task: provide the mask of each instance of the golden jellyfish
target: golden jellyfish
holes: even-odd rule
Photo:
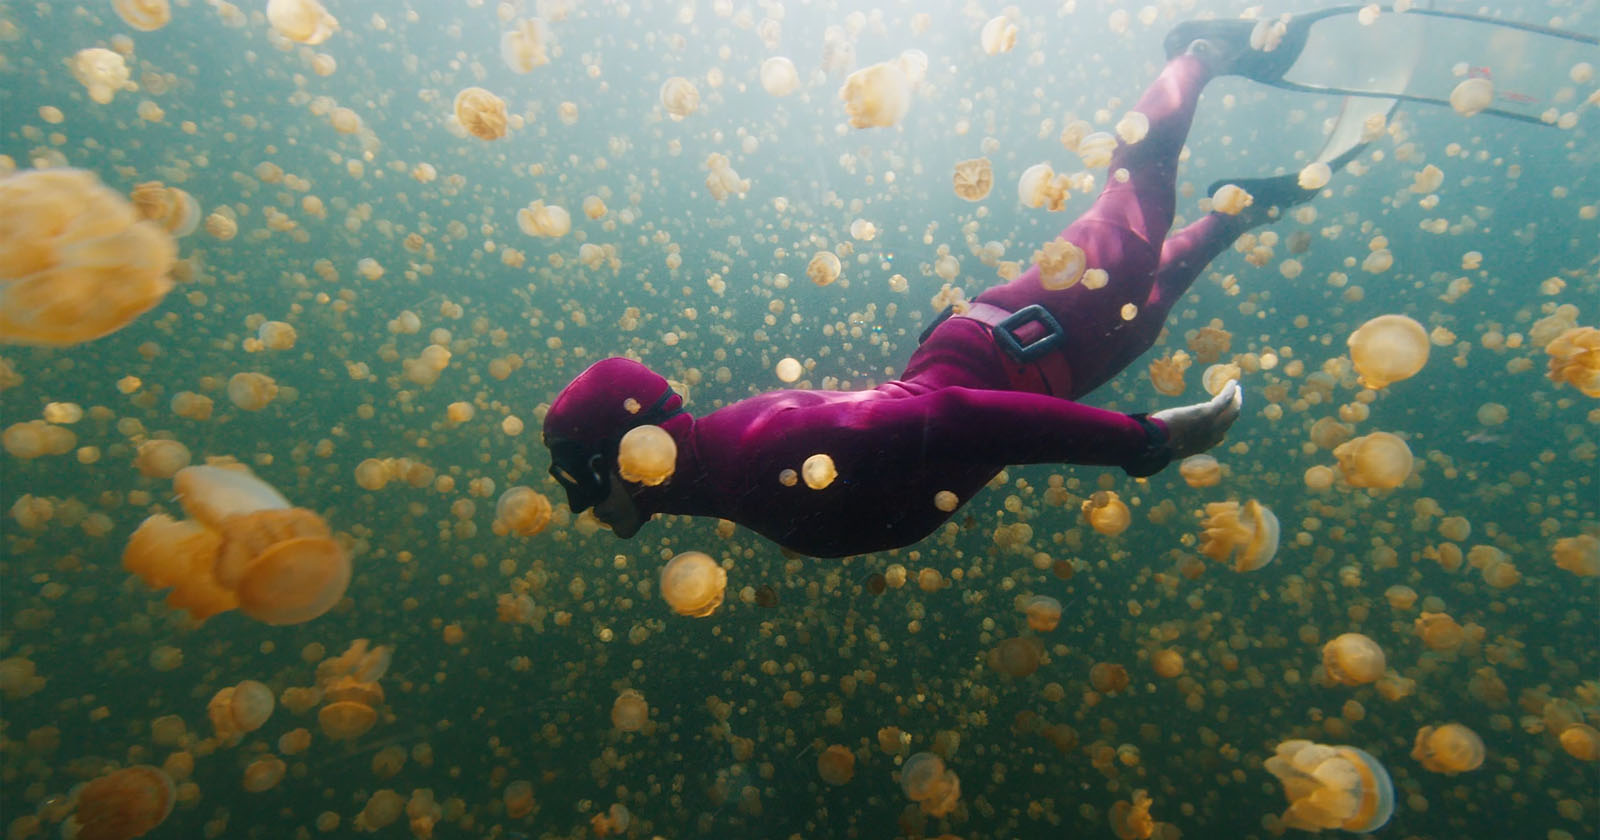
[[[887,127],[897,124],[909,109],[911,97],[910,82],[901,66],[894,62],[882,62],[856,71],[847,76],[838,96],[845,104],[850,123],[854,128]]]
[[[377,721],[377,711],[367,704],[351,700],[328,703],[320,709],[318,715],[318,723],[323,733],[332,740],[352,740],[368,732]]]
[[[1018,28],[1010,18],[1002,15],[991,19],[985,23],[980,32],[980,44],[985,53],[992,56],[1008,52],[1015,47],[1018,34]]]
[[[596,195],[591,195],[584,198],[581,207],[585,215],[592,220],[600,218],[606,214],[607,208],[603,199]]]
[[[1376,432],[1350,440],[1334,448],[1333,453],[1338,460],[1340,472],[1348,483],[1356,487],[1386,489],[1400,486],[1410,474],[1413,463],[1413,456],[1405,441],[1397,436],[1386,432]]]
[[[1306,190],[1318,190],[1325,186],[1331,181],[1332,173],[1330,166],[1326,162],[1316,161],[1303,168],[1298,174],[1297,183],[1300,188]]]
[[[1192,363],[1191,357],[1185,352],[1180,350],[1165,355],[1152,361],[1148,368],[1148,375],[1153,387],[1158,393],[1168,396],[1179,396],[1186,390],[1185,373]]]
[[[117,770],[90,781],[77,793],[75,810],[72,818],[76,825],[76,840],[126,840],[144,835],[162,823],[172,811],[177,797],[176,787],[171,777],[159,768],[148,765],[138,765]]]
[[[923,812],[935,817],[944,817],[956,808],[960,795],[959,777],[952,771],[947,769],[942,759],[933,753],[920,752],[907,757],[900,770],[900,784],[907,797],[919,804]]]
[[[215,238],[222,241],[230,241],[238,234],[238,226],[236,217],[221,210],[217,210],[209,214],[205,219],[203,225],[206,232]]]
[[[286,322],[278,321],[265,321],[258,327],[257,338],[264,349],[278,351],[292,349],[297,341],[298,335],[294,327]]]
[[[76,345],[117,331],[160,302],[171,288],[176,246],[172,236],[158,225],[141,219],[132,204],[100,182],[93,173],[75,169],[50,169],[0,176],[0,342],[54,346]]]
[[[1495,94],[1494,84],[1489,78],[1473,77],[1462,81],[1455,86],[1449,95],[1449,102],[1453,110],[1465,117],[1472,117],[1493,105]]]
[[[1133,792],[1131,801],[1117,801],[1113,806],[1108,816],[1108,821],[1119,840],[1147,840],[1155,835],[1158,826],[1150,812],[1152,801],[1146,790],[1138,789]]]
[[[552,506],[547,497],[528,487],[519,485],[508,488],[497,501],[494,528],[496,534],[514,534],[518,536],[533,536],[543,531],[548,525],[552,516]]]
[[[1125,667],[1119,664],[1102,662],[1093,664],[1089,675],[1091,687],[1096,691],[1105,694],[1113,694],[1118,693],[1127,688],[1130,683],[1130,677]]]
[[[276,787],[286,773],[287,764],[275,756],[263,756],[250,763],[245,769],[243,775],[242,786],[247,792],[260,793]]]
[[[1026,206],[1034,208],[1044,208],[1051,212],[1059,212],[1065,208],[1070,182],[1065,176],[1058,176],[1049,164],[1041,163],[1026,168],[1018,180],[1018,190],[1019,200]]]
[[[1480,737],[1468,727],[1457,723],[1449,723],[1438,726],[1424,726],[1417,732],[1411,756],[1426,769],[1438,773],[1452,774],[1474,770],[1482,765],[1485,755],[1485,747]]]
[[[524,780],[517,780],[508,784],[503,792],[502,798],[506,811],[506,816],[511,819],[520,819],[526,817],[532,813],[536,805],[531,783]]]
[[[454,99],[453,112],[460,125],[471,135],[485,141],[493,141],[505,136],[507,128],[507,114],[504,100],[482,87],[471,86],[461,90]]]
[[[85,87],[91,100],[99,104],[109,104],[117,92],[137,89],[138,85],[130,80],[130,71],[122,54],[111,50],[97,47],[80,50],[72,58],[69,65],[74,77]]]
[[[152,31],[159,30],[170,22],[171,16],[169,0],[113,0],[113,10],[124,23],[139,31]]]
[[[837,470],[831,457],[823,452],[809,456],[803,463],[801,470],[801,476],[805,484],[812,490],[820,490],[830,486],[837,476]]]
[[[1379,645],[1369,637],[1358,633],[1344,633],[1326,643],[1322,650],[1322,663],[1329,679],[1335,683],[1352,686],[1375,682],[1384,675],[1387,665],[1384,653]]]
[[[151,439],[141,443],[138,448],[134,463],[141,475],[149,478],[170,479],[180,470],[188,466],[191,460],[191,453],[185,445],[178,441],[162,439]]]
[[[1429,357],[1430,343],[1426,332],[1420,323],[1404,315],[1390,314],[1370,319],[1351,334],[1347,341],[1352,359],[1362,385],[1375,390],[1412,377],[1423,368]]]
[[[1037,638],[1017,636],[1006,638],[989,651],[988,664],[992,669],[1011,677],[1019,679],[1031,675],[1039,668],[1043,654],[1043,645]]]
[[[1179,473],[1188,486],[1195,488],[1205,488],[1219,485],[1222,478],[1222,469],[1220,463],[1211,455],[1203,453],[1185,458],[1179,465]]]
[[[1056,239],[1044,244],[1040,250],[1033,252],[1033,263],[1039,267],[1039,283],[1043,289],[1052,291],[1068,289],[1080,282],[1087,268],[1085,253],[1076,245],[1064,239]]]
[[[291,41],[314,46],[327,40],[339,27],[337,19],[326,10],[318,0],[268,0],[266,12],[268,21],[274,31]]]
[[[779,380],[786,384],[791,384],[799,380],[804,372],[802,363],[791,357],[786,357],[778,362],[775,368],[775,373]]]
[[[1385,590],[1384,597],[1393,609],[1401,611],[1409,611],[1415,604],[1418,598],[1417,592],[1409,586],[1396,584]]]
[[[836,281],[842,270],[842,265],[837,255],[830,251],[818,251],[808,263],[806,270],[807,275],[817,286],[827,286]]]
[[[1226,215],[1232,216],[1237,215],[1253,204],[1254,199],[1245,189],[1233,184],[1225,184],[1216,191],[1211,197],[1211,206],[1213,211]]]
[[[1438,651],[1449,651],[1459,647],[1466,637],[1465,629],[1448,614],[1427,611],[1426,608],[1414,622],[1414,629],[1428,648]]]
[[[773,56],[764,60],[759,69],[759,77],[762,88],[770,95],[776,97],[788,96],[800,87],[800,78],[795,66],[791,60],[782,56]]]
[[[1043,595],[1033,595],[1025,599],[1022,605],[1022,610],[1031,629],[1037,632],[1048,632],[1056,629],[1061,619],[1062,606],[1058,600],[1052,597]]]
[[[549,38],[548,28],[541,18],[527,18],[516,22],[511,31],[503,33],[500,44],[502,60],[514,72],[525,74],[540,66],[548,64],[547,45]]]
[[[1167,679],[1174,679],[1182,674],[1185,667],[1184,658],[1181,652],[1170,648],[1157,651],[1151,658],[1152,667],[1158,676]]]
[[[668,480],[676,470],[677,446],[671,435],[659,426],[646,424],[634,427],[624,434],[619,443],[617,462],[618,472],[624,480],[646,486],[657,486]]]
[[[233,375],[228,381],[227,392],[230,401],[237,407],[246,411],[261,411],[278,395],[278,387],[272,378],[264,374],[253,372],[241,372]]]
[[[968,201],[980,201],[990,193],[994,182],[991,162],[986,156],[957,162],[953,174],[953,187],[957,196]]]
[[[675,76],[667,79],[662,85],[659,92],[659,101],[663,108],[674,121],[681,120],[693,114],[700,106],[700,94],[698,88],[688,79]]]
[[[823,781],[834,786],[841,786],[848,783],[853,778],[856,759],[855,754],[845,746],[834,744],[821,751],[817,759],[817,771]]]
[[[1571,385],[1588,397],[1600,398],[1600,329],[1589,327],[1574,327],[1559,334],[1544,347],[1548,357],[1548,377],[1553,383]]]
[[[1552,553],[1557,567],[1580,577],[1589,577],[1600,576],[1600,540],[1588,533],[1575,536],[1562,538],[1555,542]]]
[[[352,575],[348,555],[333,539],[323,519],[305,508],[292,508],[282,495],[246,470],[206,466],[181,468],[174,477],[174,489],[189,520],[175,521],[162,513],[147,518],[133,534],[123,556],[123,566],[154,588],[175,587],[167,600],[170,606],[187,611],[198,620],[235,607],[256,620],[275,625],[303,623],[324,614],[342,597]]]
[[[1199,553],[1218,562],[1228,564],[1237,572],[1246,572],[1261,569],[1272,561],[1278,548],[1280,535],[1279,521],[1272,511],[1255,500],[1249,500],[1242,507],[1237,501],[1206,503]]]
[[[1600,731],[1586,724],[1574,723],[1561,730],[1558,740],[1564,751],[1574,758],[1587,762],[1600,761]]]
[[[1114,491],[1102,490],[1093,494],[1081,505],[1081,513],[1095,531],[1106,536],[1116,536],[1124,532],[1131,525],[1131,513],[1126,505]]]
[[[252,680],[245,680],[236,685],[220,689],[207,705],[207,713],[219,739],[225,742],[235,741],[243,734],[257,730],[266,723],[275,707],[275,700],[270,690],[262,683]]]
[[[1330,746],[1303,740],[1290,740],[1277,745],[1274,755],[1266,760],[1265,768],[1282,782],[1289,807],[1280,817],[1286,827],[1308,831],[1339,829],[1357,833],[1374,831],[1384,825],[1392,815],[1394,804],[1394,788],[1388,772],[1376,758],[1361,749],[1346,745]]]
[[[526,207],[518,211],[517,220],[519,229],[528,236],[556,238],[566,235],[571,230],[571,215],[565,208],[555,205],[547,205],[541,200],[536,200]]]
[[[626,689],[615,699],[611,712],[611,720],[615,729],[624,732],[635,732],[643,730],[648,721],[649,707],[642,694],[632,689]]]
[[[660,592],[675,613],[692,617],[710,616],[723,601],[727,578],[726,571],[711,557],[701,552],[689,551],[674,556],[662,569],[660,575]]]
[[[381,789],[372,794],[355,820],[355,827],[366,832],[376,832],[392,824],[403,815],[406,804],[406,799],[391,789]]]

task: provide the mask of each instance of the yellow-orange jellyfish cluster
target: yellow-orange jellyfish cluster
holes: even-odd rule
[[[1256,500],[1249,500],[1242,507],[1237,501],[1230,501],[1206,504],[1199,553],[1218,562],[1227,564],[1237,572],[1253,571],[1264,567],[1273,560],[1279,545],[1280,529],[1276,514]]]
[[[1330,746],[1303,740],[1289,740],[1278,745],[1273,756],[1266,759],[1265,766],[1282,783],[1289,806],[1280,818],[1285,827],[1309,831],[1337,829],[1353,832],[1371,832],[1385,824],[1393,813],[1394,789],[1388,772],[1376,758],[1361,749],[1346,745]]]
[[[1574,327],[1561,333],[1544,348],[1548,356],[1548,376],[1553,382],[1570,385],[1589,397],[1600,398],[1600,329],[1589,327]]]
[[[176,246],[170,234],[159,225],[142,219],[131,204],[99,181],[93,173],[72,168],[21,172],[0,178],[0,342],[65,346],[89,341],[120,329],[160,302],[171,288]]]
[[[454,116],[467,133],[482,140],[489,141],[500,139],[506,135],[508,119],[504,100],[484,88],[474,86],[461,90],[454,99],[453,108]]]
[[[137,89],[138,85],[130,80],[130,71],[122,54],[105,48],[95,47],[78,51],[71,60],[70,67],[75,77],[85,88],[91,100],[99,104],[109,104],[118,92]]]
[[[1395,382],[1410,378],[1422,369],[1429,357],[1430,345],[1427,333],[1419,322],[1406,316],[1390,314],[1369,320],[1351,334],[1347,340],[1352,360],[1364,386],[1374,389],[1381,389]]]
[[[385,646],[370,648],[367,639],[358,639],[350,644],[343,654],[323,660],[318,665],[316,673],[317,686],[312,698],[320,697],[324,704],[318,713],[318,724],[324,735],[333,740],[352,740],[368,732],[378,720],[377,708],[383,704],[386,695],[378,681],[385,675],[392,658],[392,648]]]
[[[255,680],[245,680],[234,686],[226,687],[218,691],[207,705],[207,714],[213,725],[218,740],[225,744],[236,744],[244,735],[262,727],[270,717],[275,707],[275,700],[270,688]]]
[[[902,789],[910,800],[918,803],[924,813],[936,817],[946,816],[955,809],[959,801],[961,791],[959,778],[955,772],[946,768],[943,760],[937,755],[927,752],[920,752],[907,757],[900,771],[900,781]]]
[[[267,624],[295,624],[309,621],[329,611],[343,595],[352,570],[347,552],[333,539],[323,519],[307,509],[291,507],[285,498],[243,467],[191,466],[177,471],[173,486],[188,519],[175,520],[163,513],[148,517],[132,535],[123,555],[123,566],[153,588],[172,588],[166,603],[201,620],[234,608]]]

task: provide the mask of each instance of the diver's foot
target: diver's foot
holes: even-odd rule
[[[1252,33],[1260,21],[1234,19],[1230,20],[1192,20],[1180,22],[1169,32],[1164,41],[1164,48],[1169,60],[1183,54],[1193,55],[1201,59],[1215,76],[1237,75],[1261,81],[1277,80],[1294,62],[1302,45],[1286,39],[1271,51],[1258,50],[1251,46]]]

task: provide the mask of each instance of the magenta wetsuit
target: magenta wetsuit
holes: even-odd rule
[[[1119,466],[1144,476],[1165,466],[1164,431],[1147,420],[1074,402],[1119,372],[1153,344],[1171,307],[1207,263],[1245,228],[1236,218],[1212,214],[1168,238],[1174,212],[1177,159],[1209,70],[1199,59],[1185,55],[1173,59],[1135,107],[1149,118],[1149,133],[1140,143],[1118,147],[1109,171],[1127,170],[1127,181],[1110,180],[1092,208],[1060,235],[1083,249],[1089,265],[1110,273],[1106,287],[1046,291],[1039,285],[1037,267],[975,299],[1003,315],[1037,303],[1047,308],[1064,330],[1061,359],[1048,365],[1017,363],[996,345],[989,323],[970,317],[955,316],[937,325],[914,353],[900,379],[860,392],[781,390],[752,397],[697,419],[681,413],[661,424],[679,443],[677,471],[664,486],[639,488],[633,495],[642,514],[688,514],[728,518],[804,555],[844,556],[908,545],[928,535],[952,515],[935,505],[936,492],[951,491],[963,504],[1008,464],[1053,463]],[[819,452],[832,458],[838,478],[821,490],[779,478]],[[586,377],[579,377],[552,407],[546,430],[568,396]],[[1130,301],[1140,308],[1136,318],[1124,322],[1120,311]]]

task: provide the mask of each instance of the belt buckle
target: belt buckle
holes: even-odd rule
[[[993,334],[997,344],[1012,358],[1020,363],[1030,363],[1055,350],[1065,337],[1060,325],[1044,307],[1036,303],[1018,310],[993,327]],[[1037,322],[1046,328],[1046,334],[1026,345],[1020,342],[1015,331],[1019,328],[1033,322]]]

